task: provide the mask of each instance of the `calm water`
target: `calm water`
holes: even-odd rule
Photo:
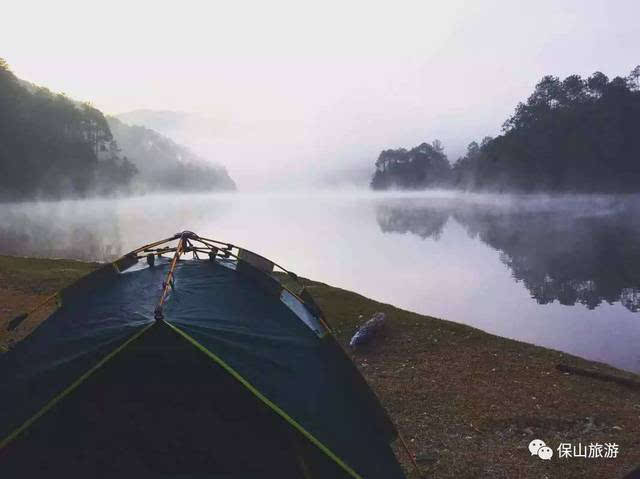
[[[481,196],[434,193],[427,195],[344,194],[298,195],[219,195],[149,196],[124,200],[101,200],[1,205],[0,210],[0,253],[105,260],[184,229],[252,249],[302,275],[348,289],[403,308],[472,325],[489,332],[550,347],[639,372],[640,368],[640,197],[568,197],[562,198]]]

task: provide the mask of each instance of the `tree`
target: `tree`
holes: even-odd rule
[[[586,96],[585,81],[578,75],[571,75],[562,81],[563,101],[564,104],[568,105],[585,100]]]
[[[470,144],[466,155],[458,160],[453,168],[453,185],[460,188],[526,192],[539,191],[625,192],[640,192],[640,137],[637,133],[640,129],[640,67],[636,67],[627,78],[617,77],[611,80],[601,72],[596,72],[586,80],[577,75],[571,75],[563,80],[551,75],[543,77],[525,103],[518,103],[514,113],[503,125],[503,134],[494,139],[484,139],[479,149],[476,143]]]
[[[103,161],[99,154],[107,149],[107,144],[111,139],[111,133],[104,117],[100,111],[90,106],[79,106],[61,94],[55,94],[44,88],[32,86],[27,87],[16,78],[5,61],[0,60],[0,200],[18,200],[36,197],[59,198],[65,196],[83,196],[107,189],[126,188],[135,172],[125,160],[113,157]],[[107,177],[114,181],[103,183]]]
[[[593,75],[587,79],[587,85],[589,89],[592,94],[597,97],[601,97],[604,93],[609,82],[609,80],[607,76],[601,72],[597,71]]]
[[[627,78],[628,83],[629,87],[635,91],[639,90],[640,88],[640,65],[638,65],[632,70]]]
[[[425,142],[408,151],[403,148],[395,150],[385,150],[381,152],[376,163],[376,170],[371,182],[371,188],[376,189],[398,188],[403,189],[419,189],[448,186],[450,182],[451,172],[451,167],[445,154],[443,145],[439,140],[435,140],[430,144]]]

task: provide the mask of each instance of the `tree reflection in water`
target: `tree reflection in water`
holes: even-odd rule
[[[640,232],[639,197],[628,196],[587,199],[583,198],[530,201],[522,198],[507,202],[473,202],[462,200],[406,200],[378,205],[377,220],[382,233],[412,233],[424,239],[440,240],[447,222],[451,219],[463,226],[470,237],[476,238],[500,252],[501,261],[509,267],[515,280],[523,283],[538,303],[545,304],[557,301],[564,305],[582,304],[592,310],[604,301],[611,303],[619,302],[632,312],[640,312]]]

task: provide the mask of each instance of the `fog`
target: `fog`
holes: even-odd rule
[[[124,158],[99,158],[105,183],[74,165],[70,147],[54,157],[63,167],[56,177],[48,174],[49,144],[41,140],[30,156],[38,160],[28,168],[15,161],[10,164],[21,183],[10,178],[0,213],[0,254],[109,261],[139,246],[186,229],[251,249],[304,276],[351,290],[410,310],[469,324],[493,333],[543,345],[639,372],[637,315],[640,310],[640,259],[636,245],[640,231],[638,195],[503,195],[445,191],[372,193],[368,187],[379,151],[441,141],[451,163],[464,154],[469,142],[500,133],[501,126],[544,75],[626,75],[637,63],[639,3],[632,1],[508,1],[474,2],[455,0],[448,2],[261,2],[183,2],[176,4],[113,1],[96,12],[93,5],[75,0],[48,4],[22,1],[3,12],[0,54],[18,77],[93,105],[106,114],[157,130],[209,161],[226,167],[240,193],[160,194],[154,184],[142,195]],[[165,166],[177,165],[188,192],[197,178],[212,184],[199,169],[182,170],[186,150],[165,143]],[[151,163],[162,156],[144,145],[164,141],[153,136],[135,136],[131,147]],[[5,155],[12,160],[41,130],[35,126]],[[13,117],[29,116],[33,110],[18,101]],[[21,189],[38,175],[45,191]],[[69,200],[13,201],[64,197],[69,182]],[[58,125],[53,113],[43,125]],[[18,128],[5,139],[25,133]]]
[[[384,148],[410,147],[439,137],[451,161],[462,154],[468,141],[496,134],[517,103],[526,98],[542,75],[588,75],[599,69],[610,76],[627,73],[637,62],[639,4],[633,1],[544,1],[535,3],[515,1],[469,2],[460,0],[447,2],[183,2],[179,4],[114,1],[96,11],[91,3],[76,1],[45,3],[24,0],[4,10],[0,40],[5,58],[19,77],[93,104],[106,113],[116,114],[139,109],[166,110],[193,113],[203,120],[203,128],[191,126],[176,134],[200,153],[226,166],[242,191],[296,189],[348,183],[364,184],[378,154]]]
[[[6,203],[0,211],[0,254],[70,258],[105,261],[185,229],[256,251],[300,275],[354,291],[412,311],[473,325],[490,332],[550,347],[640,372],[638,313],[640,309],[640,256],[636,245],[640,230],[639,195],[512,196],[468,194],[445,191],[417,193],[323,192],[310,193],[151,195],[129,198]]]

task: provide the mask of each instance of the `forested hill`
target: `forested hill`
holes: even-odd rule
[[[130,158],[139,172],[135,180],[137,187],[147,191],[159,190],[172,191],[222,191],[235,190],[236,186],[224,167],[208,163],[194,153],[188,148],[179,144],[155,131],[141,126],[127,124],[114,117],[108,116],[107,120],[114,137],[123,154]]]
[[[626,77],[616,77],[611,80],[599,71],[585,79],[573,74],[563,80],[553,76],[544,76],[527,101],[518,105],[513,116],[503,124],[503,134],[495,138],[486,137],[480,144],[473,142],[468,146],[467,154],[451,166],[438,160],[432,151],[428,151],[428,161],[415,152],[423,146],[408,150],[385,150],[380,154],[371,186],[376,189],[397,188],[427,188],[435,185],[477,191],[518,192],[640,192],[640,65]]]
[[[18,78],[13,74],[5,61],[0,58],[0,201],[19,201],[37,199],[81,198],[91,196],[106,196],[159,190],[178,191],[210,191],[235,189],[235,185],[223,167],[208,164],[183,147],[151,130],[126,125],[113,118],[108,119],[97,109],[88,104],[83,104]]]
[[[38,198],[82,197],[92,194],[106,194],[127,192],[137,169],[132,163],[119,155],[108,125],[102,113],[88,104],[79,105],[61,94],[54,94],[45,88],[35,87],[20,81],[10,70],[6,62],[0,58],[0,202]]]

